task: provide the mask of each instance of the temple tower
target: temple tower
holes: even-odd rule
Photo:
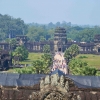
[[[66,46],[67,40],[66,30],[64,28],[58,27],[55,29],[54,38],[54,52],[60,51],[63,52],[66,50]]]
[[[94,51],[95,51],[100,54],[100,34],[98,34],[94,36],[94,42],[95,46],[94,47]]]

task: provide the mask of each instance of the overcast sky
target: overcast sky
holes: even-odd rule
[[[71,24],[88,25],[86,24],[93,25],[100,25],[100,0],[0,0],[0,13],[4,15],[5,14],[7,14],[14,17],[15,18],[20,18],[26,22],[24,23],[32,23],[32,22],[45,24],[46,23],[52,22],[55,23],[59,21],[60,22],[64,21],[69,22],[73,23]]]

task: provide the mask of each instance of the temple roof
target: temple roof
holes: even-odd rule
[[[80,76],[76,75],[78,76],[74,75],[67,75],[65,76],[73,80],[74,84],[79,88],[100,88],[100,76]]]
[[[5,86],[32,86],[39,83],[40,79],[46,76],[47,75],[41,74],[22,74],[8,73],[0,73],[0,85]]]
[[[59,76],[64,75],[66,76],[64,77],[66,77],[72,80],[77,87],[80,88],[100,88],[100,76],[87,76],[73,75],[67,75],[69,74],[65,75],[62,71],[61,71],[57,69],[58,70],[53,71],[51,74],[51,75],[54,74],[58,74]]]
[[[51,74],[51,75],[54,74],[58,74],[59,76],[64,75],[66,76],[64,77],[70,78],[78,88],[100,88],[100,76],[86,76],[72,75],[67,75],[69,74],[66,75],[61,71],[57,69],[58,70],[53,71]]]
[[[5,86],[34,86],[35,84],[39,84],[40,80],[46,76],[46,74],[22,74],[8,73],[0,73],[0,85]],[[66,79],[67,78],[71,79],[74,83],[76,87],[77,86],[79,88],[93,88],[91,89],[96,88],[100,88],[100,76],[85,76],[71,75],[66,75],[61,71],[57,69],[57,70],[54,71],[49,75],[58,74],[59,76],[64,75]]]

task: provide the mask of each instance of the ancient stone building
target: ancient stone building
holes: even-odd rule
[[[12,60],[11,56],[10,56],[8,51],[2,50],[0,50],[0,70],[5,70],[10,69],[8,68],[12,66]]]
[[[98,53],[100,53],[100,35],[95,35],[94,40],[94,45],[95,43],[94,50]]]
[[[23,35],[16,36],[16,38],[18,45],[22,45],[22,44],[27,48],[29,52],[43,52],[43,46],[47,44],[50,45],[50,48],[52,52],[58,51],[62,51],[63,52],[73,44],[77,44],[79,46],[79,50],[81,50],[78,52],[85,54],[83,53],[87,54],[85,53],[90,54],[100,54],[100,35],[95,35],[94,40],[94,42],[92,43],[86,43],[82,42],[84,43],[78,42],[68,42],[67,39],[67,34],[65,29],[60,27],[59,27],[55,29],[54,38],[54,40],[52,41],[48,41],[32,42],[28,42],[27,36]],[[11,48],[9,43],[0,43],[0,48],[4,49],[2,50],[8,50],[8,52]]]
[[[0,73],[0,100],[100,100],[100,77],[98,76],[81,76],[67,75],[63,74],[60,70],[55,70],[55,71],[48,75],[42,74],[23,74],[5,73]]]
[[[67,40],[66,30],[63,28],[58,27],[58,28],[55,29],[54,38],[54,51],[60,51],[64,52],[66,48]]]

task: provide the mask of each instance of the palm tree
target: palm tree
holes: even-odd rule
[[[50,53],[50,45],[47,45],[47,44],[43,46],[43,52],[46,53]]]
[[[79,52],[79,48],[78,45],[74,44],[72,45],[65,51],[64,55],[67,60],[71,59],[76,56]]]
[[[44,71],[43,66],[43,62],[40,60],[35,60],[35,62],[34,60],[32,64],[34,73],[41,74],[39,73],[43,73],[43,69]]]

